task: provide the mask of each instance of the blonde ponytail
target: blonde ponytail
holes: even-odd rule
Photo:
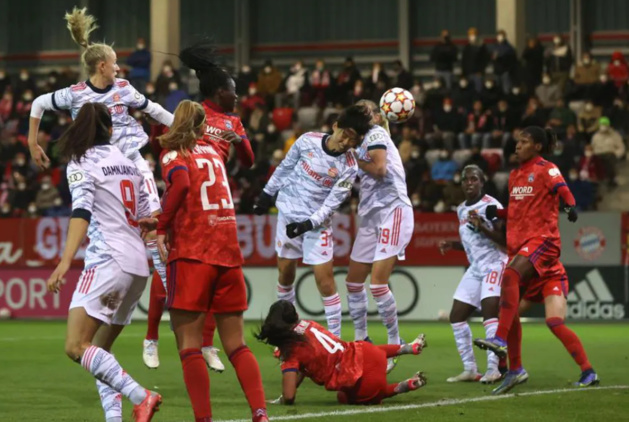
[[[92,15],[87,14],[87,8],[80,9],[75,6],[71,13],[66,13],[64,18],[67,22],[67,27],[71,34],[73,40],[81,47],[85,49],[81,57],[82,63],[91,77],[96,71],[96,67],[98,63],[106,60],[114,55],[114,51],[111,46],[103,43],[89,43],[89,37],[92,32],[97,29],[96,20]]]
[[[187,155],[190,150],[196,145],[197,139],[202,136],[205,128],[206,120],[206,114],[203,106],[195,102],[188,100],[183,100],[177,107],[174,113],[174,118],[173,123],[168,132],[158,138],[160,145],[167,150],[174,150],[179,152],[183,155]]]
[[[367,106],[374,117],[372,123],[382,127],[390,134],[389,122],[387,118],[382,113],[378,105],[374,102],[370,100],[362,99],[355,104],[360,105]]]

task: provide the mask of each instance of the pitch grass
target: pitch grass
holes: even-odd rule
[[[79,366],[65,357],[63,352],[65,325],[61,322],[28,322],[2,321],[0,328],[0,421],[104,421],[93,379]],[[368,414],[317,417],[303,420],[327,419],[326,422],[358,420],[362,421],[463,421],[614,421],[629,420],[629,389],[590,391],[515,397],[497,401],[486,401]],[[449,325],[444,323],[405,323],[401,325],[402,336],[409,341],[420,332],[426,333],[429,346],[421,356],[405,356],[389,377],[390,382],[405,379],[418,370],[426,371],[430,382],[424,389],[388,400],[384,406],[427,403],[450,399],[462,399],[487,396],[492,388],[478,384],[447,384],[444,379],[460,372],[461,366]],[[135,323],[125,330],[114,347],[114,353],[125,369],[144,386],[157,390],[165,397],[162,408],[154,421],[188,421],[193,420],[172,335],[166,323],[161,326],[160,354],[161,364],[159,370],[147,370],[141,358],[144,323]],[[568,388],[578,378],[579,370],[560,344],[543,324],[524,324],[524,364],[530,375],[530,382],[515,389],[515,393]],[[582,338],[590,358],[604,385],[629,385],[629,324],[583,324],[571,323],[572,327]],[[211,374],[214,420],[249,419],[250,413],[234,372],[225,355],[220,355],[227,367],[225,374]],[[294,415],[352,409],[360,412],[368,408],[336,405],[335,394],[306,381],[299,391],[296,406],[290,407],[269,405],[269,416]],[[254,342],[250,334],[255,325],[247,324],[248,342],[259,361],[268,399],[276,398],[280,392],[280,370],[268,347]],[[370,335],[377,343],[385,340],[385,332],[379,323],[372,322]],[[472,324],[474,336],[484,335],[481,324]],[[475,354],[483,371],[486,360],[483,351]],[[125,420],[130,420],[131,406],[125,399],[124,406]],[[347,339],[352,336],[351,326],[343,326],[343,334]]]

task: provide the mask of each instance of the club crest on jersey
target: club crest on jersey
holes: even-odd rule
[[[306,155],[310,158],[313,158],[314,157],[314,153],[312,152],[310,152]]]
[[[232,122],[229,120],[225,120],[225,125],[227,129],[232,130],[233,128]]]
[[[530,174],[529,174],[528,178],[528,182],[531,183],[534,181],[534,174],[532,173]]]
[[[217,222],[217,215],[213,214],[208,216],[208,222],[209,226],[215,226]]]
[[[164,155],[162,159],[162,163],[165,165],[169,163],[177,157],[177,151],[170,151]]]
[[[339,172],[338,171],[336,168],[332,168],[328,169],[328,172],[327,172],[330,177],[335,178],[337,177]]]
[[[113,96],[113,101],[116,102],[120,101],[120,95],[117,93],[116,92]]]
[[[556,177],[561,175],[561,173],[559,169],[554,167],[552,168],[550,168],[548,172],[551,177]]]

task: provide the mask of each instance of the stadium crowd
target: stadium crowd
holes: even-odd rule
[[[360,69],[349,56],[340,70],[330,68],[320,59],[311,68],[299,60],[285,72],[267,60],[259,71],[245,65],[234,73],[239,99],[238,108],[256,156],[256,163],[252,169],[239,168],[236,160],[230,160],[229,173],[234,200],[240,213],[251,213],[255,198],[295,140],[306,131],[329,131],[336,117],[343,108],[361,99],[378,100],[389,87],[400,87],[410,90],[418,104],[414,116],[403,125],[391,125],[392,137],[398,146],[406,170],[409,195],[417,211],[442,212],[454,210],[464,199],[460,186],[460,170],[467,164],[478,164],[490,178],[485,189],[504,204],[508,201],[507,186],[508,172],[518,164],[515,158],[515,134],[523,128],[532,125],[551,127],[557,132],[560,141],[548,159],[556,164],[565,176],[580,210],[595,210],[603,188],[614,189],[617,162],[626,158],[625,140],[629,134],[629,67],[622,53],[614,51],[608,64],[598,63],[588,51],[575,60],[569,47],[560,35],[554,36],[552,44],[544,47],[538,39],[530,38],[520,58],[502,30],[491,44],[481,40],[474,28],[470,28],[466,43],[455,43],[446,30],[430,53],[430,60],[434,65],[434,77],[430,79],[417,78],[398,61],[391,64],[373,63],[370,69]],[[31,104],[36,95],[69,86],[77,81],[78,75],[69,69],[51,72],[39,79],[26,68],[12,75],[0,67],[0,217],[64,216],[69,214],[70,195],[65,177],[65,165],[55,152],[55,143],[71,119],[66,112],[44,114],[38,139],[52,161],[51,169],[39,173],[28,156],[27,137]],[[129,79],[137,89],[172,112],[180,101],[188,98],[199,100],[199,86],[194,74],[177,68],[168,60],[164,61],[158,78],[150,80],[151,54],[144,39],[139,39],[135,51],[119,63],[122,69],[117,77]],[[148,144],[142,151],[163,190],[158,161]],[[152,135],[157,131],[137,110],[134,115]],[[344,211],[355,210],[359,200],[354,194]]]

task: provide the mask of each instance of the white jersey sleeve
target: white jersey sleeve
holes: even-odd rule
[[[93,178],[90,174],[88,169],[85,168],[80,164],[75,161],[71,161],[67,167],[67,178],[72,200],[72,210],[82,209],[87,211],[91,214],[93,211],[93,207],[95,190],[95,186]]]
[[[357,166],[348,166],[335,184],[322,205],[316,212],[312,214],[310,218],[315,228],[319,226],[331,216],[343,203],[347,199],[351,192],[353,184],[357,174]]]
[[[72,87],[66,87],[53,92],[52,95],[52,105],[55,110],[71,110],[73,103],[73,92]]]
[[[303,134],[291,147],[285,157],[280,164],[275,170],[272,176],[264,188],[264,191],[268,194],[272,196],[276,194],[288,180],[296,165],[299,160],[301,154],[300,147],[303,138]]]

